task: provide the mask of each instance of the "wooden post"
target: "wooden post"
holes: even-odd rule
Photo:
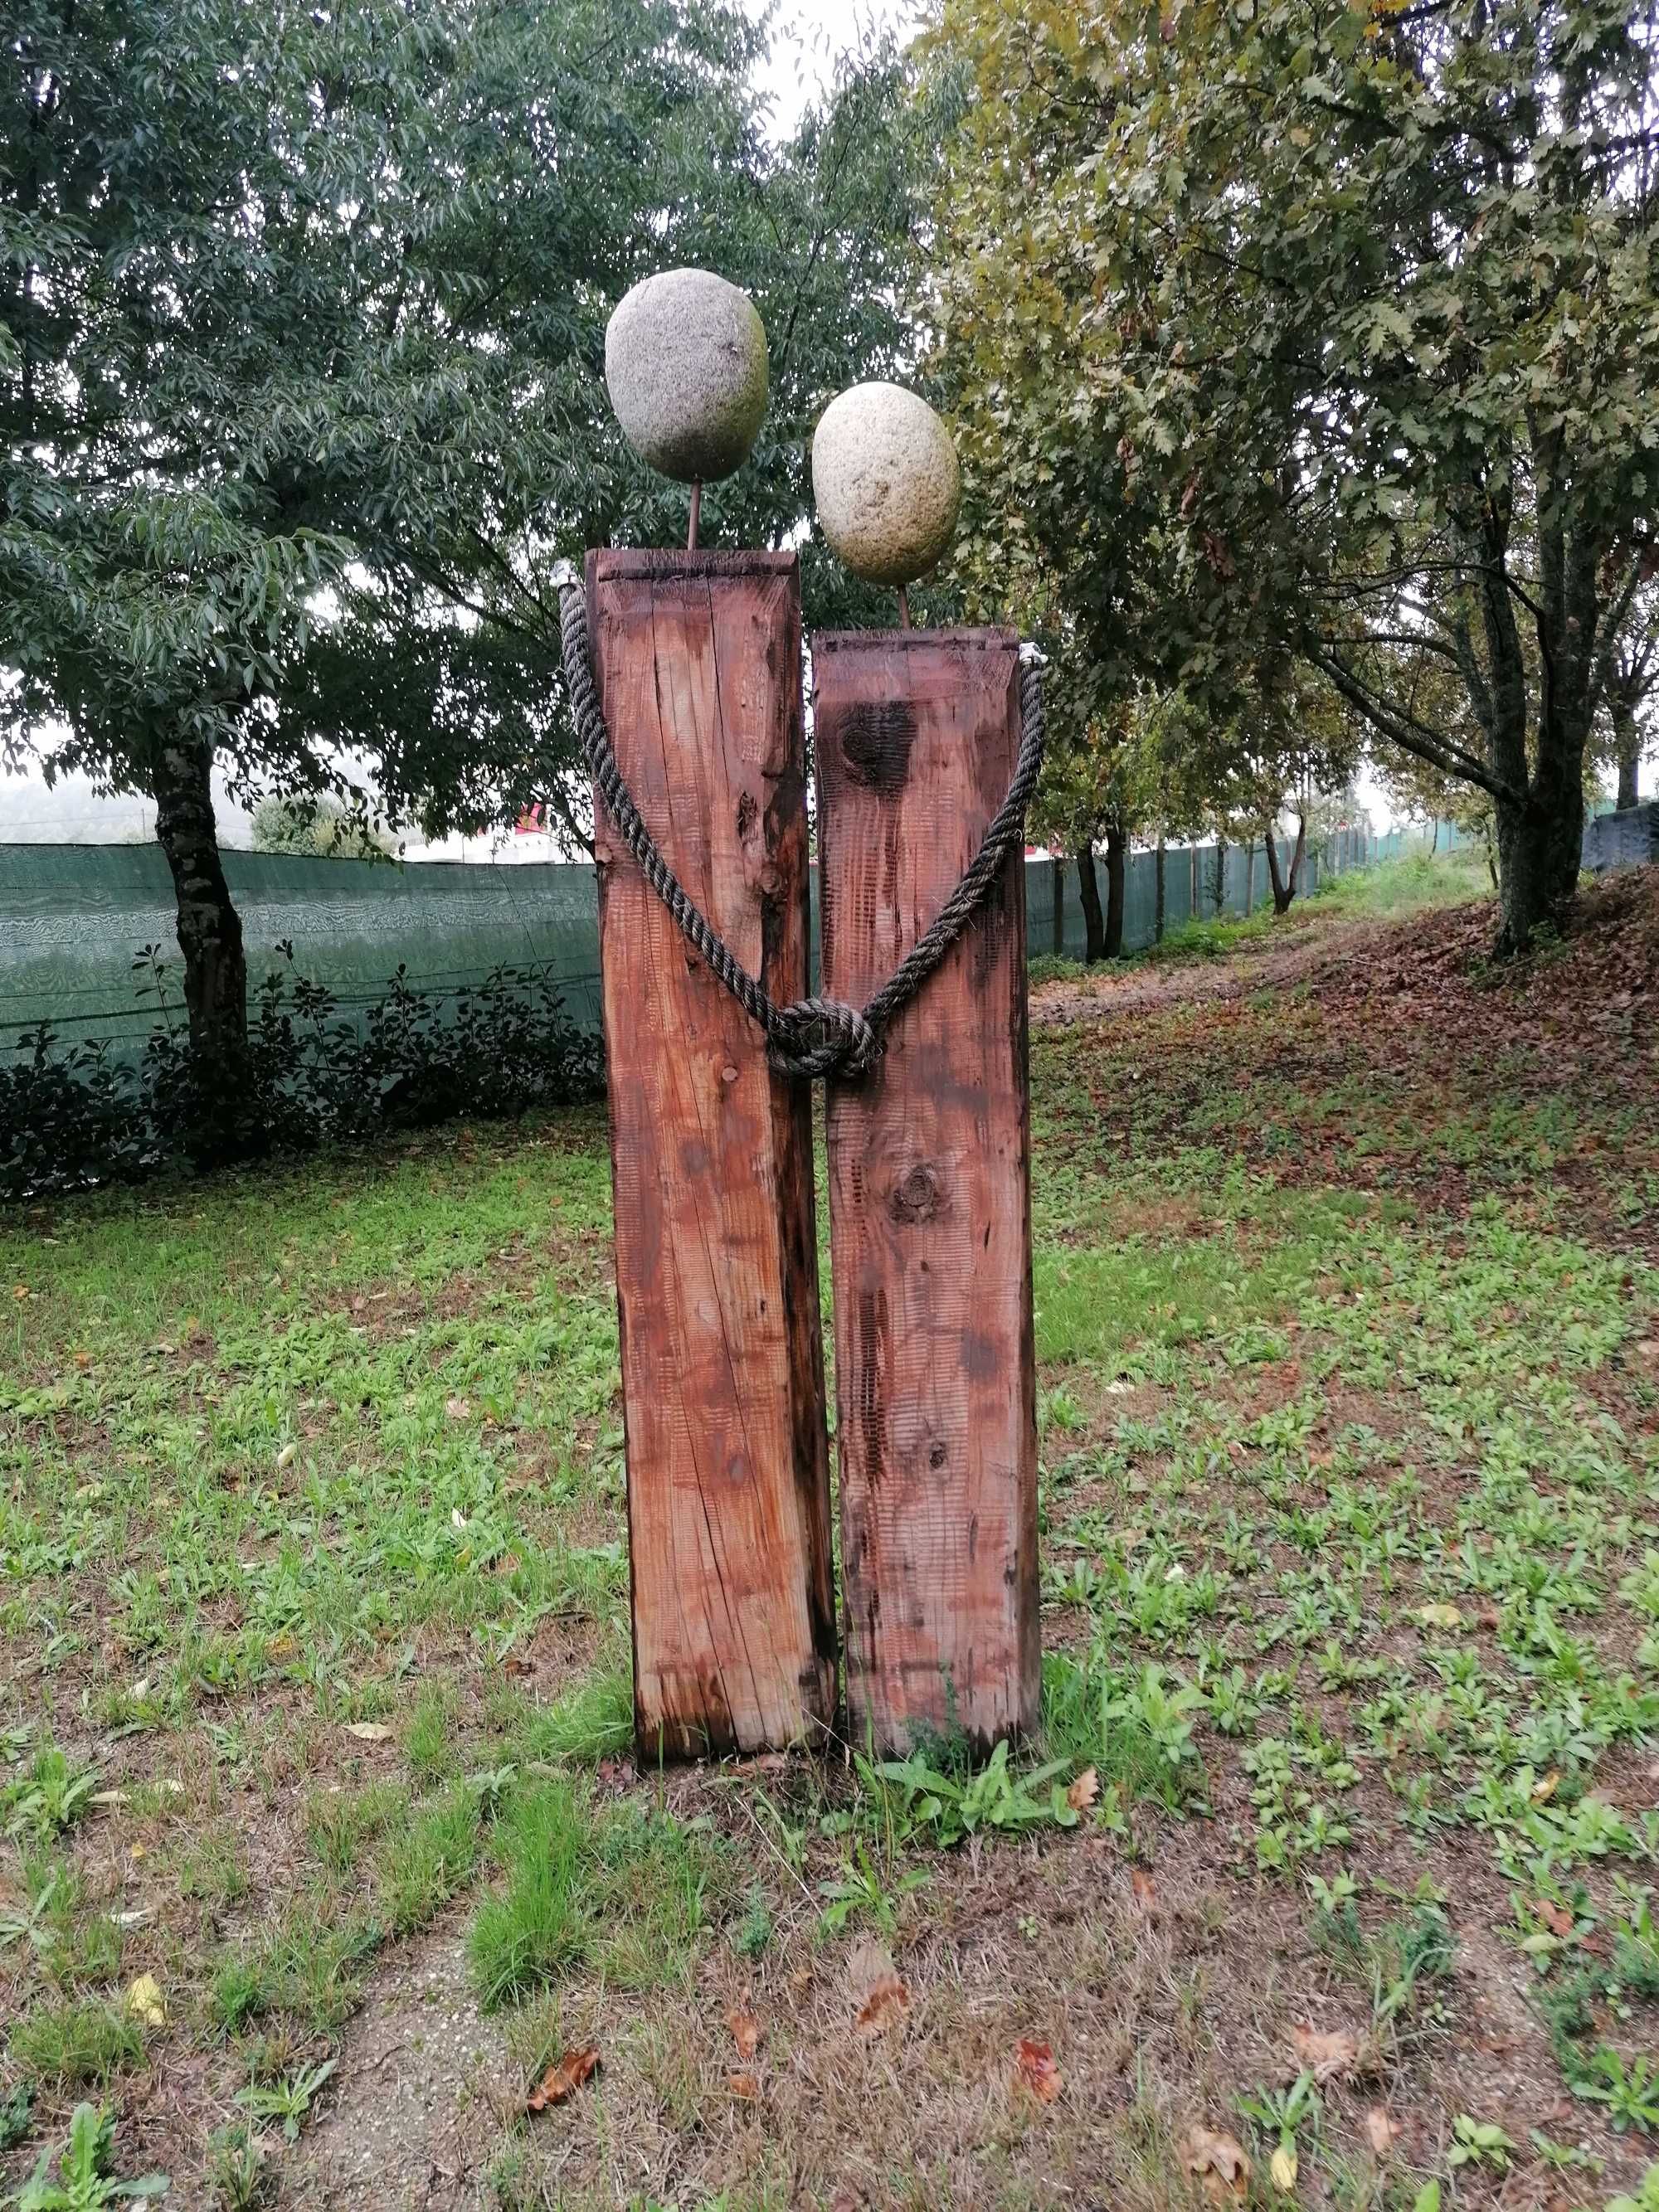
[[[596,805],[603,1002],[610,1105],[632,1583],[636,1745],[641,1761],[782,1745],[811,1735],[835,1711],[835,1632],[809,1091],[770,1074],[761,1031],[693,953]],[[743,963],[781,1003],[804,994],[807,974],[808,891],[798,568],[791,553],[605,551],[590,554],[586,575],[600,696],[620,766],[647,824],[683,884]]]
[[[1024,863],[1010,854],[998,891],[915,1000],[893,1020],[883,1060],[862,1084],[829,1086],[828,1127],[848,1726],[853,1743],[901,1751],[926,1734],[962,1730],[977,1748],[1037,1724],[1040,1688]],[[1007,630],[829,634],[813,641],[824,992],[861,1006],[932,921],[971,858],[1009,783],[1019,736],[1018,640]]]

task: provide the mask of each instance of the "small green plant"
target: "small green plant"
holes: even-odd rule
[[[1635,2197],[1623,2193],[1608,2201],[1604,2212],[1659,2212],[1659,2162],[1647,2167]]]
[[[775,1929],[774,1918],[763,1889],[757,1884],[750,1887],[744,1916],[732,1938],[733,1948],[739,1957],[752,1960],[763,1955],[772,1942]]]
[[[262,2137],[251,2121],[244,2120],[216,2130],[209,2140],[208,2171],[222,2212],[255,2212],[268,2195],[271,2179]]]
[[[819,1884],[819,1894],[827,1900],[819,1923],[825,1933],[839,1932],[854,1915],[866,1917],[890,1936],[896,1929],[898,1906],[904,1896],[926,1885],[931,1878],[924,1869],[909,1869],[902,1875],[890,1890],[879,1874],[862,1838],[854,1838],[854,1856],[843,1860],[839,1875]]]
[[[872,1771],[882,1781],[896,1785],[901,1793],[901,1814],[913,1831],[927,1831],[939,1845],[948,1848],[982,1829],[1012,1832],[1039,1826],[1076,1826],[1079,1817],[1057,1777],[1070,1771],[1072,1762],[1066,1758],[1053,1760],[1026,1775],[1012,1771],[1008,1742],[999,1741],[987,1764],[976,1772],[962,1778],[943,1772],[918,1751],[902,1761],[881,1761]]]
[[[1498,2123],[1480,2122],[1467,2114],[1455,2118],[1452,2142],[1448,2152],[1448,2162],[1453,2166],[1486,2165],[1498,2172],[1507,2172],[1516,2144]]]
[[[17,2082],[0,2101],[0,2153],[9,2150],[23,2141],[29,2131],[33,2099],[33,2084],[25,2081]]]
[[[112,2154],[112,2122],[103,2108],[82,2102],[72,2113],[68,2145],[58,2158],[57,2176],[52,2176],[52,2151],[46,2149],[15,2201],[19,2212],[89,2212],[118,2201],[156,2197],[168,2190],[168,2178],[157,2172],[129,2181],[112,2178],[107,2172]]]
[[[1585,2075],[1575,2085],[1577,2095],[1605,2104],[1612,2125],[1620,2132],[1633,2124],[1648,2132],[1659,2127],[1659,2063],[1638,2054],[1627,2061],[1617,2051],[1605,2046],[1592,2055]]]
[[[1288,2089],[1273,2090],[1262,2087],[1236,2100],[1235,2109],[1263,2138],[1277,2140],[1271,2170],[1275,2185],[1287,2191],[1294,2186],[1298,2164],[1297,2136],[1304,2128],[1317,2137],[1323,2112],[1312,2071],[1304,2069]]]
[[[6,1834],[15,1837],[48,1838],[70,1826],[85,1810],[97,1790],[99,1778],[94,1768],[76,1766],[60,1748],[51,1745],[38,1753],[25,1778],[0,1789],[0,1814],[3,1814]]]
[[[236,2093],[234,2101],[255,2118],[281,2120],[284,2139],[290,2142],[297,2139],[302,2120],[309,2114],[317,2093],[337,2071],[338,2057],[331,2057],[268,2087],[254,2083]]]

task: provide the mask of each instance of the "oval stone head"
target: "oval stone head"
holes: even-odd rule
[[[959,467],[951,436],[935,411],[915,393],[890,383],[872,381],[839,394],[824,411],[814,434],[811,459],[813,489],[820,520],[831,549],[854,573],[872,582],[902,586],[933,568],[948,549],[955,529],[960,495]]]
[[[652,467],[680,482],[714,481],[732,473],[747,458],[764,419],[768,397],[768,357],[765,334],[758,313],[745,292],[709,271],[679,268],[648,277],[630,289],[611,316],[605,334],[605,378],[614,412],[629,444]]]

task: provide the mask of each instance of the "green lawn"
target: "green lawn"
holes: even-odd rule
[[[1048,1741],[975,1780],[943,1745],[927,1775],[798,1758],[636,1778],[627,1761],[626,1555],[603,1124],[445,1131],[393,1151],[52,1206],[0,1229],[0,2171],[21,2181],[87,2099],[112,2114],[112,2175],[166,2172],[188,2206],[1172,2207],[1216,2202],[1342,2207],[1607,2206],[1659,2156],[1659,897],[1630,884],[1593,899],[1585,932],[1521,975],[1492,975],[1478,956],[1490,918],[1442,903],[1459,878],[1407,865],[1221,943],[1039,995],[1033,1042]],[[562,2054],[593,2048],[599,2067],[566,2100],[529,2112],[526,2093]]]

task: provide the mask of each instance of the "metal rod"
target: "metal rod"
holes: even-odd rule
[[[698,544],[702,491],[702,480],[694,480],[691,486],[690,519],[687,550],[696,550]]]

